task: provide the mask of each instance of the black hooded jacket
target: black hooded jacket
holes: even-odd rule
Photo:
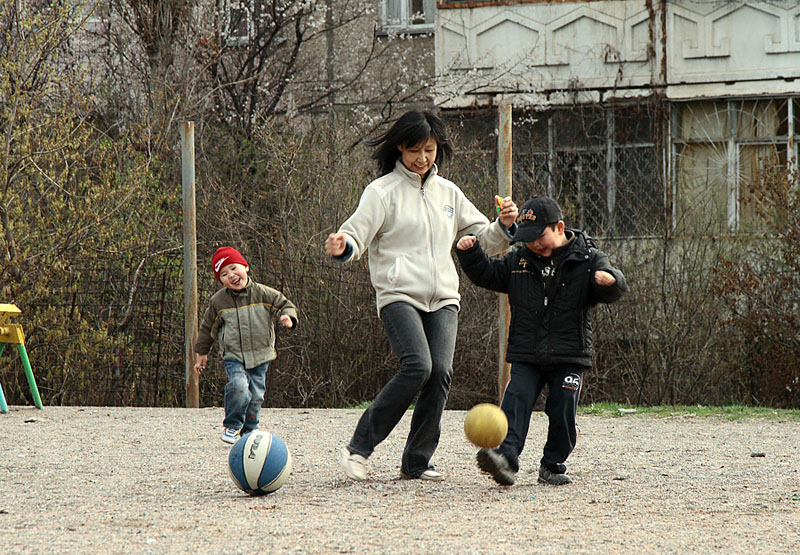
[[[539,257],[524,245],[514,249],[502,259],[489,259],[477,242],[470,250],[455,250],[463,270],[472,282],[481,287],[508,294],[511,314],[506,361],[511,362],[522,362],[545,366],[571,364],[591,368],[593,353],[593,333],[590,309],[597,303],[613,303],[628,289],[623,273],[612,267],[606,254],[599,250],[580,231],[566,230],[568,243],[562,251],[548,258]],[[609,286],[598,286],[594,280],[594,272],[602,269],[616,277],[616,284]]]

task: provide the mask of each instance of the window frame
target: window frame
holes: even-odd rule
[[[798,120],[800,109],[800,96],[796,95],[757,96],[756,97],[695,99],[672,103],[670,130],[670,156],[669,179],[673,201],[671,208],[672,231],[676,231],[685,214],[680,212],[683,203],[692,200],[685,197],[688,186],[683,180],[688,171],[682,167],[681,157],[688,156],[685,151],[695,148],[702,157],[702,148],[726,152],[730,168],[718,176],[724,183],[724,190],[709,190],[710,194],[726,199],[725,211],[718,214],[721,231],[729,233],[743,233],[755,231],[758,223],[747,218],[744,204],[753,198],[743,198],[742,189],[748,185],[747,177],[742,166],[759,160],[753,157],[754,147],[773,147],[777,153],[785,151],[786,163],[785,169],[793,180],[797,178],[800,131]],[[738,118],[748,103],[772,102],[783,104],[780,116],[786,123],[786,133],[755,137],[741,136]],[[703,102],[725,107],[726,120],[724,132],[717,137],[684,137],[681,127],[682,110],[691,109],[691,104],[698,105]]]
[[[522,116],[540,122],[538,140],[523,140],[517,144],[527,144],[524,151],[516,150],[514,166],[516,189],[524,190],[530,186],[521,184],[529,181],[534,193],[544,194],[567,202],[576,211],[569,216],[570,224],[595,236],[606,238],[633,238],[648,237],[653,234],[652,227],[630,217],[632,206],[662,211],[665,185],[662,178],[652,185],[659,189],[652,195],[631,197],[627,192],[634,186],[650,182],[644,170],[639,176],[624,172],[625,167],[619,159],[652,158],[658,160],[656,165],[646,169],[654,176],[663,176],[663,149],[654,136],[624,136],[617,133],[626,122],[620,119],[620,112],[634,108],[647,108],[647,103],[635,103],[598,104],[575,106],[552,106],[532,117]],[[639,120],[646,122],[648,129],[652,124],[652,115],[646,110]],[[528,176],[516,175],[518,171],[527,172],[529,167],[535,168],[534,173]],[[593,127],[593,132],[584,136],[587,124]],[[528,157],[533,161],[531,166],[523,161]],[[583,140],[578,144],[575,140],[579,134]],[[521,129],[515,126],[515,132],[520,133]]]
[[[221,21],[220,30],[221,39],[227,47],[234,47],[232,48],[247,46],[253,39],[255,32],[255,0],[222,0],[220,17]],[[231,27],[231,14],[232,10],[240,10],[246,14],[246,35],[233,33]]]
[[[402,34],[434,34],[435,28],[436,4],[436,0],[423,0],[423,5],[427,2],[432,12],[430,20],[423,23],[411,23],[412,14],[412,0],[381,0],[379,8],[379,21],[375,34],[386,35],[393,33]],[[400,10],[400,19],[401,23],[390,23],[388,15],[390,3],[399,3]]]

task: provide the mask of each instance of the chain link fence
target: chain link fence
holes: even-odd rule
[[[52,298],[25,307],[25,312],[64,310],[101,332],[95,339],[66,329],[62,342],[39,342],[42,330],[30,328],[27,345],[45,403],[73,405],[185,406],[183,259],[180,253],[151,257],[138,273],[134,290],[120,286],[116,279],[102,268],[82,268],[80,281],[68,291],[55,291]],[[252,267],[251,278],[281,291],[298,306],[299,324],[290,331],[277,326],[277,359],[269,366],[265,406],[348,406],[373,397],[398,368],[376,311],[375,298],[365,260],[342,266],[322,254],[293,260],[286,258],[266,258],[262,267]],[[494,294],[472,288],[464,294],[466,307],[462,312],[462,330],[476,329],[487,339],[467,349],[459,349],[455,365],[466,379],[454,387],[452,400],[464,408],[476,398],[493,399],[496,350],[496,303]],[[216,345],[200,381],[200,406],[221,406],[226,380]],[[3,384],[10,403],[31,403],[20,372],[8,371],[5,376],[18,376]],[[199,318],[219,285],[201,268],[198,287]],[[13,368],[17,362],[7,355],[1,362]]]

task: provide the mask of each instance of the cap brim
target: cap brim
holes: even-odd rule
[[[518,242],[532,242],[539,238],[543,233],[547,225],[529,225],[524,227],[518,226],[516,232],[510,241],[512,244]]]

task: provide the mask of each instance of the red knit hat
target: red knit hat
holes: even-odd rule
[[[220,281],[219,276],[219,272],[223,266],[236,263],[249,267],[249,265],[240,253],[232,247],[226,246],[217,249],[212,258],[212,269],[217,280]]]

